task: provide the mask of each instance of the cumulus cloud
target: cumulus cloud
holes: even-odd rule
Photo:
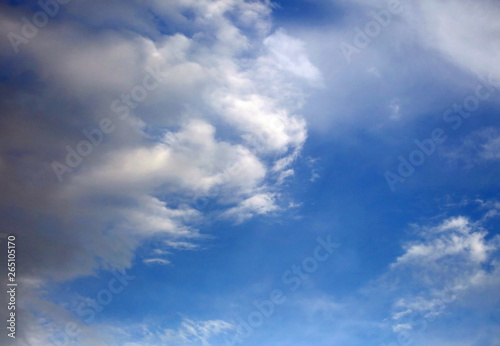
[[[0,85],[6,97],[0,106],[6,115],[2,120],[0,148],[1,206],[15,209],[23,216],[23,223],[14,214],[4,222],[20,239],[29,253],[24,272],[29,282],[65,281],[113,268],[123,270],[131,266],[137,248],[149,237],[161,237],[165,242],[165,249],[192,250],[203,236],[198,229],[199,224],[212,216],[196,202],[208,195],[218,205],[217,215],[241,222],[255,215],[266,215],[278,210],[279,185],[290,172],[290,166],[297,158],[307,137],[306,123],[300,114],[305,95],[302,89],[320,85],[321,75],[308,59],[303,44],[281,30],[273,30],[270,3],[263,1],[149,1],[128,3],[96,1],[91,4],[77,0],[61,7],[60,15],[45,26],[28,43],[19,45],[17,56],[8,42],[2,41],[2,63],[9,67],[16,58],[16,68],[7,69]],[[102,142],[64,173],[60,184],[53,170],[53,161],[66,166],[69,150],[77,150],[79,143],[88,139],[84,133],[98,129],[103,119],[112,124],[113,132],[103,135]],[[29,15],[28,10],[2,5],[0,30],[3,36],[10,32],[21,32],[20,15]],[[204,339],[219,327],[207,324],[194,327]],[[171,261],[153,253],[143,261],[149,264],[167,264]],[[26,81],[22,86],[14,81],[20,78]]]

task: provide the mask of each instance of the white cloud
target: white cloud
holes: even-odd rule
[[[397,280],[401,293],[405,292],[404,296],[395,299],[392,315],[394,321],[393,332],[399,333],[416,328],[422,328],[422,322],[426,325],[453,308],[476,308],[481,299],[489,302],[490,308],[496,304],[498,300],[495,295],[490,293],[485,294],[478,293],[500,289],[500,269],[497,258],[500,247],[500,240],[498,236],[488,237],[480,222],[472,222],[466,217],[460,216],[449,218],[434,226],[420,227],[419,235],[423,240],[406,243],[404,247],[405,252],[392,265],[388,277]]]
[[[13,218],[4,224],[23,237],[22,242],[30,254],[23,272],[31,280],[69,280],[105,269],[125,269],[132,265],[136,250],[146,238],[153,236],[166,240],[165,249],[192,250],[201,236],[197,226],[211,215],[203,209],[198,210],[194,199],[208,195],[218,207],[218,214],[241,222],[255,215],[266,215],[278,210],[279,184],[292,170],[291,165],[298,157],[307,136],[306,123],[299,112],[305,98],[303,88],[317,84],[322,77],[309,60],[303,44],[282,31],[272,34],[271,6],[268,2],[226,1],[155,1],[135,2],[124,5],[117,1],[87,3],[75,0],[66,5],[57,20],[52,20],[27,44],[21,46],[13,76],[32,76],[35,82],[19,91],[19,86],[1,85],[11,103],[1,107],[9,115],[2,130],[0,173],[3,194],[0,202],[23,210],[24,224],[20,226]],[[55,160],[64,163],[68,145],[74,148],[83,139],[82,130],[96,128],[103,117],[111,118],[116,128],[76,169],[65,175],[63,184],[58,184],[49,164]],[[143,101],[128,107],[129,117],[122,122],[110,106],[143,82],[149,68],[155,69],[161,82]],[[22,10],[3,6],[0,33],[20,30]],[[203,338],[226,327],[206,322],[193,327]],[[144,263],[168,264],[162,253],[153,252]],[[8,59],[15,59],[13,50],[1,43]],[[168,21],[171,34],[156,26]],[[23,151],[18,158],[6,155],[14,149]]]
[[[268,214],[279,209],[274,203],[275,199],[275,195],[271,194],[258,194],[244,200],[234,207],[224,212],[223,216],[229,218],[235,218],[238,223],[242,222],[249,218],[253,217],[255,215],[263,215]]]
[[[181,324],[181,325],[177,330],[169,329],[165,331],[164,335],[160,336],[161,341],[170,345],[200,344],[205,346],[210,344],[209,342],[211,338],[234,329],[234,325],[221,320],[193,321],[188,319],[184,319]]]
[[[500,6],[496,1],[480,0],[472,2],[467,0],[446,0],[440,1],[424,0],[419,2],[409,1],[402,1],[400,6],[403,10],[400,15],[394,15],[388,27],[391,31],[399,31],[399,40],[412,42],[416,41],[424,47],[434,49],[449,61],[470,73],[487,76],[491,73],[498,80],[500,76],[500,68],[496,62],[500,53],[499,42],[500,38],[498,34],[500,27],[498,20],[500,13]],[[380,0],[356,0],[365,9],[372,7],[382,10],[388,10],[388,2]],[[381,40],[380,36],[376,38],[377,42]],[[401,19],[403,19],[404,26],[401,26]]]
[[[323,83],[320,71],[310,62],[308,57],[305,53],[303,42],[287,35],[283,30],[279,30],[264,40],[264,45],[269,49],[273,63],[280,69],[290,72],[298,77],[306,79],[313,85],[322,86]]]
[[[289,177],[294,176],[294,172],[292,169],[288,169],[288,170],[281,172],[277,180],[277,184],[280,185],[284,183],[285,179]]]
[[[500,132],[494,128],[491,127],[478,130],[466,136],[458,147],[450,149],[446,152],[444,154],[450,161],[464,163],[466,168],[472,168],[476,166],[494,163],[500,159]]]
[[[198,248],[200,247],[196,244],[193,244],[188,242],[176,241],[165,241],[165,244],[170,248],[177,250],[193,250]]]
[[[500,6],[496,2],[485,0],[471,2],[466,0],[452,1],[448,0],[439,2],[427,0],[412,4],[415,8],[406,14],[410,23],[414,24],[416,29],[421,35],[422,40],[425,44],[438,50],[448,59],[472,73],[477,73],[487,77],[491,72],[498,80],[500,76],[500,69],[497,62],[500,51],[499,44],[499,37],[500,25],[497,19],[500,15]]]
[[[167,265],[171,263],[170,261],[160,258],[147,258],[149,259],[144,259],[143,262],[147,264],[148,264]]]
[[[76,177],[73,185],[69,189],[77,187],[85,190],[98,188],[102,190],[120,190],[122,186],[127,186],[128,191],[150,189],[160,185],[169,192],[184,192],[207,191],[224,180],[224,171],[238,168],[238,174],[231,176],[227,184],[242,191],[248,192],[255,188],[266,175],[266,169],[255,154],[245,147],[240,145],[232,145],[226,142],[220,142],[215,139],[215,128],[204,121],[194,120],[183,126],[179,132],[168,132],[157,142],[147,146],[142,145],[132,149],[118,149],[110,160],[91,168],[88,173]]]
[[[441,224],[435,227],[423,229],[423,235],[429,238],[422,242],[412,243],[406,245],[405,254],[399,257],[394,265],[401,265],[407,263],[413,263],[416,265],[425,265],[428,263],[433,263],[448,256],[463,256],[476,263],[480,263],[485,261],[493,247],[485,241],[486,232],[474,228],[470,221],[463,217],[459,217],[446,220]]]

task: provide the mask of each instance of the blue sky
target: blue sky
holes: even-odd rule
[[[36,3],[14,0],[0,7],[2,113],[0,131],[1,214],[5,229],[17,236],[19,288],[16,339],[0,333],[2,345],[434,345],[500,345],[499,191],[500,133],[499,5],[489,0],[404,1],[356,0],[247,1],[241,0],[54,1]]]

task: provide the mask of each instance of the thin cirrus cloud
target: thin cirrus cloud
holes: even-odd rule
[[[397,1],[361,0],[342,5],[347,11],[341,20],[310,26],[307,21],[297,23],[291,32],[306,43],[311,58],[323,73],[326,81],[326,93],[318,92],[306,106],[306,114],[312,114],[307,120],[311,129],[320,132],[335,132],[345,128],[337,125],[371,126],[376,130],[381,127],[390,127],[395,120],[411,121],[453,103],[481,79],[490,79],[498,88],[500,79],[496,58],[498,54],[498,21],[498,5],[490,1],[471,2],[467,1],[447,1],[443,2],[427,1]],[[378,25],[377,35],[372,37],[365,33],[370,23],[377,23],[377,14],[388,21]],[[342,44],[359,45],[359,51],[350,55],[351,63],[347,62],[342,50]],[[395,14],[389,13],[390,3],[400,3],[399,11]],[[338,2],[319,4],[327,9],[338,6]]]
[[[392,265],[392,275],[397,275],[402,278],[400,286],[402,296],[394,300],[391,318],[394,338],[406,339],[421,343],[427,341],[436,344],[447,339],[450,329],[444,328],[437,333],[431,325],[445,322],[453,313],[463,316],[481,306],[482,313],[470,318],[482,320],[483,328],[476,338],[469,338],[469,343],[482,341],[494,344],[498,337],[494,331],[489,317],[495,313],[498,299],[489,293],[498,290],[500,282],[498,278],[498,253],[500,244],[498,235],[489,236],[481,220],[474,221],[462,216],[447,218],[439,224],[429,227],[417,227],[416,232],[422,239],[405,244],[405,252]],[[423,335],[426,330],[437,339]],[[464,316],[464,326],[468,323]]]
[[[309,339],[326,346],[333,338],[340,344],[392,345],[413,344],[419,345],[466,344],[494,344],[499,340],[495,326],[500,301],[495,293],[499,289],[498,256],[500,248],[499,235],[485,227],[489,218],[497,216],[491,212],[498,209],[491,200],[482,209],[482,218],[475,220],[461,215],[437,218],[429,223],[408,225],[407,239],[402,245],[399,256],[395,257],[385,270],[357,289],[346,294],[334,293],[327,294],[318,287],[307,294],[301,293],[291,297],[284,314],[287,326],[299,328],[291,337],[285,333],[271,333],[276,342],[285,340],[305,345]],[[457,326],[462,330],[457,335]],[[304,324],[307,328],[300,329]]]

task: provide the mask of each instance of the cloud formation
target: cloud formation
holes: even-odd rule
[[[279,178],[299,156],[307,136],[306,123],[299,113],[305,97],[303,89],[321,85],[321,75],[308,59],[302,43],[282,30],[274,30],[270,17],[271,7],[268,2],[226,1],[199,1],[93,2],[75,0],[61,7],[59,11],[30,41],[13,48],[9,42],[2,41],[2,65],[15,67],[5,72],[0,87],[7,97],[1,104],[2,112],[0,174],[3,193],[0,202],[3,207],[13,208],[23,215],[23,223],[11,216],[5,223],[20,239],[30,254],[24,263],[26,288],[34,281],[41,287],[51,280],[64,281],[110,269],[124,270],[131,266],[137,248],[149,237],[161,237],[173,248],[195,249],[197,240],[204,238],[199,229],[200,222],[213,218],[228,218],[241,222],[255,215],[262,215],[279,210]],[[1,5],[2,37],[10,32],[23,33],[21,16],[32,16],[28,8]],[[170,260],[153,255],[144,260],[149,264],[169,264]],[[216,207],[206,208],[199,198],[210,198]],[[214,328],[200,324],[201,339],[208,337],[204,331]]]

